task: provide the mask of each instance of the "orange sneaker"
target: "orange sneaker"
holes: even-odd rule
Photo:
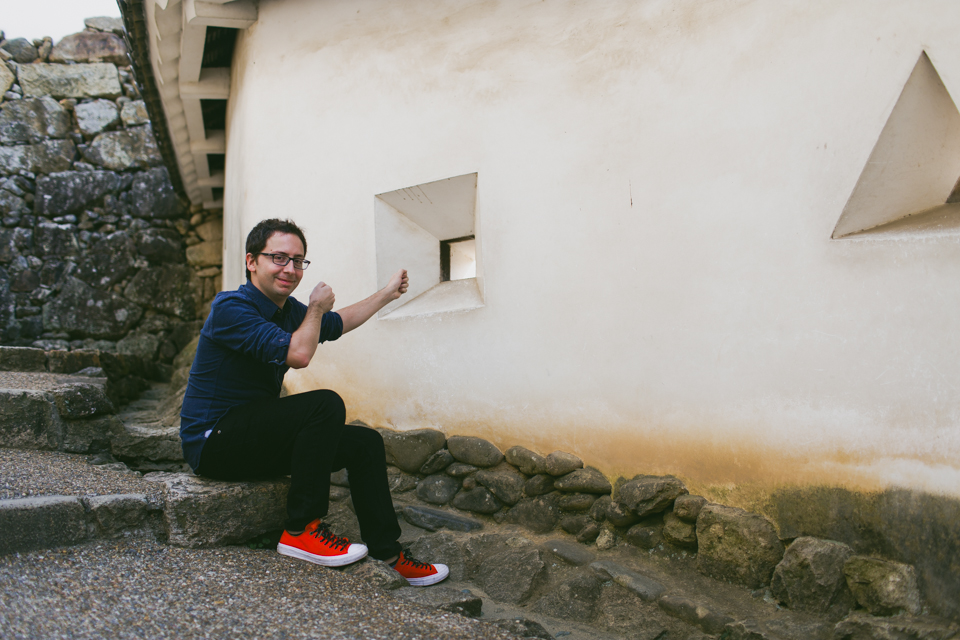
[[[443,564],[429,564],[418,561],[411,556],[409,551],[404,549],[392,567],[399,573],[413,586],[426,586],[438,583],[446,578],[449,574],[449,568]]]
[[[335,535],[329,528],[318,519],[310,523],[300,535],[293,535],[285,530],[281,537],[277,550],[280,554],[305,560],[325,566],[343,566],[358,561],[367,555],[368,549],[364,544],[351,544],[347,538]]]

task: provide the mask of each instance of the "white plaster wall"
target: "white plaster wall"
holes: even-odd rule
[[[449,433],[477,434],[500,444],[572,451],[609,473],[671,472],[704,482],[838,482],[868,487],[894,484],[960,494],[960,238],[831,240],[831,233],[920,53],[925,49],[955,101],[960,95],[960,4],[953,0],[762,0],[672,1],[260,0],[259,21],[238,40],[228,126],[225,287],[241,284],[242,238],[261,217],[290,216],[306,228],[312,265],[301,286],[302,298],[319,279],[332,284],[340,306],[367,296],[377,285],[374,194],[477,171],[485,307],[467,312],[371,323],[320,349],[308,371],[287,377],[293,390],[330,386],[345,396],[350,417],[399,428],[435,426]]]

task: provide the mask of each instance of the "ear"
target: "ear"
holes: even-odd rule
[[[246,267],[251,273],[256,272],[257,268],[257,258],[251,253],[247,253],[245,258],[246,262]]]

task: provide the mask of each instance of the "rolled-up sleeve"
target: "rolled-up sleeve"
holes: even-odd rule
[[[319,343],[336,340],[343,334],[343,322],[341,317],[338,313],[330,311],[324,314],[321,323],[321,329],[319,339]]]
[[[213,306],[209,326],[209,338],[225,347],[242,353],[262,363],[283,365],[286,361],[291,335],[276,324],[262,317],[252,302],[238,297],[221,300]]]

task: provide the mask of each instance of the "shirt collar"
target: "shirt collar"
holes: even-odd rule
[[[280,308],[262,292],[248,279],[244,285],[241,285],[240,290],[249,298],[253,301],[261,315],[267,319],[272,319],[277,312],[286,309],[289,305],[289,301],[285,301],[284,309]]]

